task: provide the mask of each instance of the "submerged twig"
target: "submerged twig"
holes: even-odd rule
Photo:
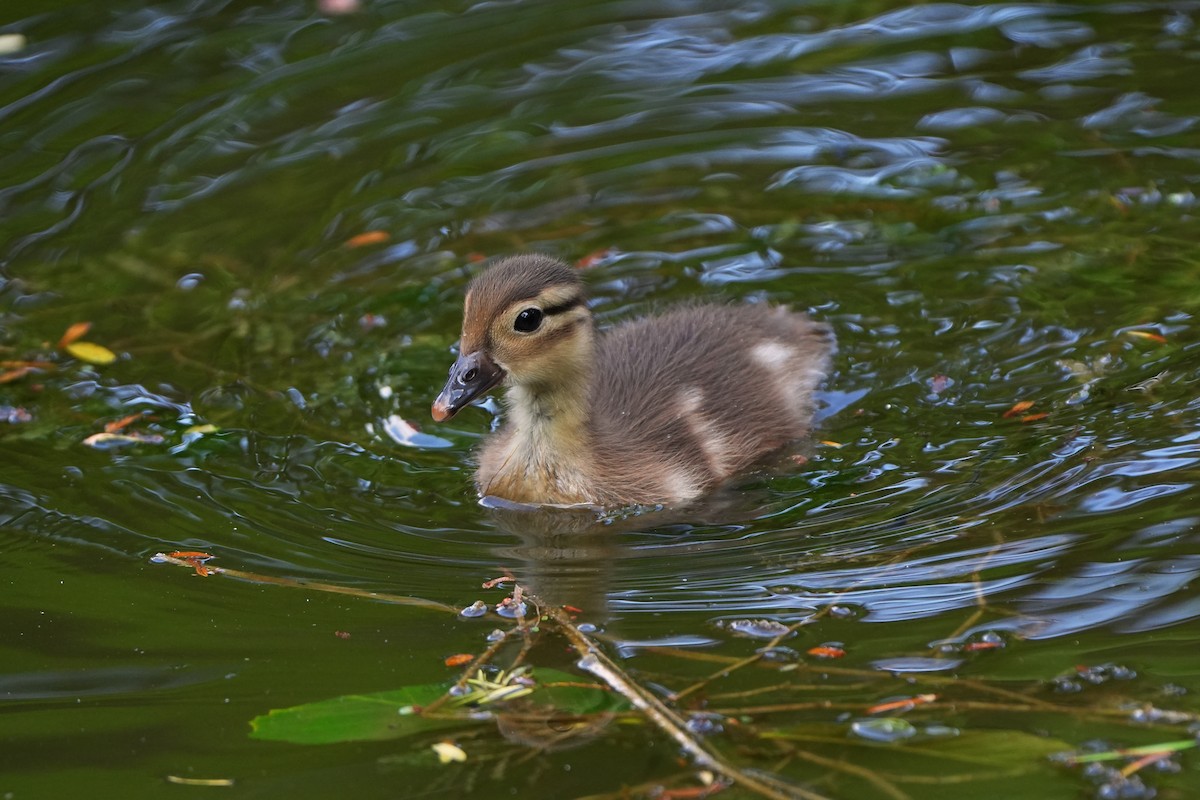
[[[480,668],[488,663],[516,630],[515,627],[504,631],[482,652],[467,665],[459,679],[452,688],[424,708],[421,714],[426,715],[435,712],[453,698],[456,693],[464,689],[470,679],[476,675]]]
[[[393,604],[414,606],[457,614],[458,609],[436,601],[413,597],[376,592],[352,588],[324,582],[294,578],[280,577],[230,568],[205,565],[205,574],[218,574],[258,584],[269,584],[358,597]],[[197,564],[194,559],[177,558],[166,553],[158,553],[153,556],[153,561],[196,569]]]
[[[896,800],[911,800],[910,796],[884,777],[874,771],[842,760],[823,757],[811,752],[795,750],[791,753],[796,757],[824,767],[858,777],[879,789],[882,793]]]
[[[696,763],[763,797],[773,800],[790,800],[797,797],[807,800],[827,800],[822,795],[794,786],[780,788],[725,761],[718,755],[709,751],[697,738],[687,731],[685,723],[675,712],[652,693],[635,682],[616,664],[603,653],[571,620],[564,610],[554,607],[546,607],[544,619],[554,623],[580,656],[578,666],[596,676],[625,698],[661,730],[672,738]]]
[[[702,679],[679,691],[672,693],[671,700],[677,701],[703,688],[716,679],[726,677],[733,671],[755,664],[762,660],[765,653],[776,647],[800,628],[811,624],[823,614],[824,608],[812,616],[795,623],[769,641],[753,655],[737,660],[728,666]]]

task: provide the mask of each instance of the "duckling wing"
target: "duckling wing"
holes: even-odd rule
[[[657,481],[664,493],[678,495],[669,499],[690,499],[808,431],[813,413],[813,393],[826,373],[834,344],[830,328],[803,315],[781,307],[703,305],[675,309],[665,314],[620,325],[599,337],[591,398],[594,442],[600,469],[646,483]]]

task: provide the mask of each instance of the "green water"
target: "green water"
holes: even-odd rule
[[[681,691],[764,644],[735,634],[738,620],[813,621],[783,644],[797,653],[731,672],[677,703],[681,713],[720,712],[704,743],[741,767],[832,798],[1105,797],[1114,777],[1056,763],[1048,752],[1137,746],[1192,738],[1200,683],[1200,505],[1200,239],[1196,236],[1200,174],[1200,3],[1055,4],[370,2],[359,13],[330,17],[306,2],[7,2],[0,32],[24,37],[0,61],[0,361],[41,365],[0,384],[0,792],[6,797],[537,797],[646,797],[653,781],[697,786],[676,744],[634,714],[565,750],[533,751],[484,724],[452,733],[469,760],[441,766],[429,746],[447,733],[317,746],[252,739],[249,720],[278,708],[455,679],[445,656],[483,651],[488,632],[511,623],[260,581],[210,577],[151,561],[156,552],[204,550],[227,569],[463,606],[508,592],[479,585],[508,571],[599,628],[606,653],[655,692]],[[690,298],[767,299],[806,310],[835,327],[840,345],[808,463],[753,475],[680,518],[659,511],[573,535],[561,521],[514,519],[479,506],[471,483],[472,449],[493,424],[495,403],[435,427],[427,412],[453,358],[464,286],[483,258],[530,250],[587,261],[595,312],[604,324]],[[856,726],[875,702],[925,692],[941,699],[905,714],[915,738],[870,743]],[[1184,750],[1172,770],[1140,769],[1128,796],[1194,797],[1200,759]],[[118,360],[90,366],[55,347],[66,327],[82,320]],[[96,449],[83,440],[135,412],[130,430],[162,440]],[[529,655],[539,665],[581,673],[562,641],[546,638]],[[1179,714],[1151,725],[1131,719],[1147,703]],[[846,657],[819,662],[805,650],[838,641]],[[233,781],[224,789],[173,785],[168,777]],[[397,417],[427,436],[399,442]],[[350,246],[369,230],[387,241]]]

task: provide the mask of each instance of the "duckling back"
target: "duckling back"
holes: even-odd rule
[[[687,502],[778,449],[808,434],[814,409],[813,393],[828,370],[835,342],[830,327],[782,307],[701,305],[674,309],[660,316],[643,318],[617,327],[598,338],[591,394],[591,413],[597,494],[609,502]]]

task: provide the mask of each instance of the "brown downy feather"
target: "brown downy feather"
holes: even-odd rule
[[[471,282],[465,303],[461,354],[433,408],[435,419],[445,419],[501,381],[507,388],[505,425],[483,445],[476,482],[480,492],[520,502],[610,505],[637,503],[680,503],[692,500],[786,444],[807,435],[813,411],[813,393],[827,371],[834,343],[830,327],[784,308],[765,305],[699,305],[676,308],[658,316],[637,319],[596,335],[578,273],[556,259],[533,255],[501,260]]]

